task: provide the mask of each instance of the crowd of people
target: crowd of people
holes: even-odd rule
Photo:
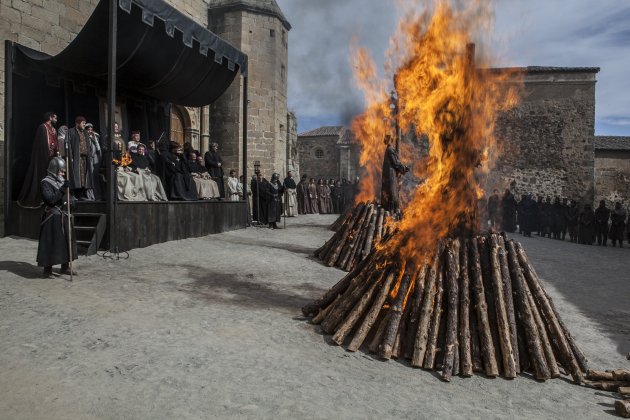
[[[518,202],[512,192],[508,189],[501,197],[496,189],[480,209],[484,212],[481,219],[487,222],[491,230],[497,231],[501,230],[512,233],[517,231],[525,236],[531,236],[534,232],[539,236],[562,240],[567,240],[579,244],[607,246],[609,238],[613,246],[623,247],[624,238],[630,242],[630,223],[627,212],[620,202],[616,202],[612,209],[607,207],[605,200],[601,200],[597,208],[593,209],[591,205],[587,203],[581,206],[574,200],[554,198],[553,203],[549,196],[543,199],[542,195],[537,195],[537,200],[533,199],[533,194],[523,195]]]

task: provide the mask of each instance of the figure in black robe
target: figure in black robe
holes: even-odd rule
[[[623,249],[624,230],[625,232],[627,212],[621,207],[621,202],[616,202],[614,208],[611,213],[611,223],[609,235],[611,240],[614,248],[616,245],[616,241],[619,241],[619,247]]]
[[[217,184],[219,188],[220,198],[223,199],[225,198],[225,190],[223,178],[224,174],[222,159],[218,152],[218,143],[212,143],[210,150],[205,153],[204,158],[204,162],[207,169],[212,178]]]
[[[595,232],[597,244],[599,246],[606,246],[608,237],[608,223],[610,218],[611,212],[606,206],[605,200],[601,200],[598,206],[595,211]]]
[[[501,219],[500,208],[501,204],[498,190],[495,189],[492,195],[488,198],[487,207],[487,214],[490,221],[490,224],[493,231],[499,231],[501,224]]]
[[[562,232],[564,228],[564,207],[561,203],[559,197],[555,197],[554,202],[551,207],[552,222],[551,227],[551,232],[554,239],[561,239]]]
[[[263,187],[264,187],[263,182],[264,182],[260,175],[254,175],[251,182],[250,187],[252,194],[252,206],[253,220],[257,221],[258,223],[265,224],[267,223],[267,214],[266,203],[262,193]]]
[[[58,145],[57,132],[54,127],[57,121],[57,114],[49,112],[44,115],[44,122],[37,128],[31,151],[31,155],[28,170],[18,197],[18,203],[21,207],[30,208],[38,208],[43,204],[40,185],[41,181],[47,174],[48,165],[51,158],[58,155]]]
[[[511,233],[515,232],[516,228],[516,210],[517,204],[514,196],[509,189],[506,189],[501,201],[502,227],[503,231]]]
[[[595,216],[594,212],[589,204],[586,204],[578,219],[579,223],[578,238],[578,243],[583,244],[592,245],[594,241],[595,235],[595,229],[594,224],[595,220]]]
[[[163,152],[160,156],[163,161],[165,170],[166,188],[169,200],[184,201],[194,201],[198,200],[197,190],[192,176],[189,171],[188,165],[186,160],[183,156],[181,148],[177,143],[171,144],[171,151]]]
[[[391,144],[391,136],[387,135],[385,138],[385,143],[387,146],[384,156],[382,170],[381,206],[387,211],[393,213],[400,211],[399,184],[399,178],[404,174],[409,171],[409,168],[400,162],[397,152]]]
[[[69,269],[68,227],[67,194],[69,183],[62,177],[65,170],[65,163],[62,158],[56,157],[51,160],[48,169],[48,175],[40,181],[41,194],[45,204],[45,209],[40,226],[40,232],[37,256],[38,266],[44,267],[44,278],[52,278],[52,266],[61,264],[60,274],[70,274]],[[71,238],[72,260],[77,260],[76,236],[74,232],[74,223],[70,226]],[[75,199],[70,195],[71,200]]]
[[[537,203],[533,199],[531,194],[524,197],[520,205],[522,213],[521,218],[523,225],[522,229],[523,231],[523,235],[527,237],[531,237],[532,231],[536,228],[537,222]]]
[[[281,221],[283,211],[282,206],[282,196],[284,193],[284,188],[279,179],[279,174],[275,173],[272,176],[271,181],[265,182],[261,188],[261,193],[266,197],[267,221],[269,228],[278,229],[277,223]]]
[[[334,214],[340,214],[342,211],[342,198],[343,192],[339,181],[336,181],[331,187],[331,196]]]
[[[565,208],[565,221],[570,239],[570,242],[577,243],[578,226],[579,220],[579,216],[580,212],[575,201],[571,201],[570,205]]]
[[[300,182],[297,185],[297,194],[298,210],[298,214],[306,214],[310,212],[306,211],[307,207],[310,203],[307,199],[308,195],[308,189],[307,191],[308,183],[308,179],[307,175],[302,175]]]

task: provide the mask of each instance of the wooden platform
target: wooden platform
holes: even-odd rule
[[[195,237],[239,229],[246,227],[246,201],[237,201],[155,202],[122,202],[118,202],[116,219],[118,223],[117,229],[118,247],[120,251],[149,246],[158,243]],[[39,237],[39,226],[43,209],[25,209],[12,202],[8,227],[6,234],[35,239]],[[106,202],[79,202],[77,213],[106,213]],[[101,245],[102,250],[110,248],[106,240]]]

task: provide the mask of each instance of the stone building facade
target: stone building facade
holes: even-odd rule
[[[274,0],[210,0],[208,15],[209,29],[248,55],[248,174],[253,173],[253,161],[260,161],[262,174],[283,173],[293,168],[287,158],[291,151],[290,133],[297,131],[295,120],[288,116],[287,101],[288,49],[288,36],[291,26]],[[210,107],[210,137],[221,145],[225,167],[236,168],[242,173],[242,134],[239,128],[243,113],[243,99],[242,78],[237,78],[225,94]]]
[[[490,176],[486,190],[511,188],[520,199],[520,194],[531,193],[537,195],[575,199],[584,203],[593,203],[594,194],[594,157],[595,89],[597,68],[528,67],[521,69],[524,76],[524,91],[518,107],[500,116],[496,132],[503,149]],[[492,72],[498,72],[503,70],[493,68]]]
[[[325,126],[298,135],[298,145],[300,176],[306,174],[309,178],[344,179],[351,181],[359,175],[359,166],[360,148],[353,136],[351,131],[342,126]]]
[[[274,0],[250,1],[200,0],[164,0],[202,26],[223,31],[219,35],[249,55],[250,70],[249,153],[250,173],[253,172],[253,159],[260,160],[266,170],[284,171],[296,163],[297,122],[287,111],[287,56],[289,24]],[[74,39],[84,26],[99,0],[0,0],[0,39],[9,40],[50,55],[57,55]],[[223,150],[227,167],[241,169],[242,160],[240,119],[242,115],[241,77],[237,77],[233,85],[219,102],[202,108],[192,108],[173,105],[171,116],[171,138],[179,142],[190,142],[194,148],[205,152],[211,139],[218,142]],[[5,159],[4,155],[5,47],[0,48],[0,58],[3,64],[0,68],[0,236],[4,235]],[[227,24],[222,27],[216,23],[223,12]],[[137,127],[123,127],[127,135]]]
[[[614,136],[595,136],[594,180],[595,186],[595,203],[602,199],[607,200],[607,206],[612,207],[616,201],[621,201],[625,209],[630,206],[630,137]]]

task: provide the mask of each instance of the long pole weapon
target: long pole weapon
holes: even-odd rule
[[[72,231],[71,220],[72,216],[71,211],[70,186],[66,189],[67,209],[68,220],[67,225],[67,231],[68,251],[69,259],[70,281],[73,282],[73,261],[72,238]],[[66,176],[66,180],[69,181],[69,165],[70,161],[69,148],[69,139],[66,133],[66,137],[64,141],[65,150]]]

